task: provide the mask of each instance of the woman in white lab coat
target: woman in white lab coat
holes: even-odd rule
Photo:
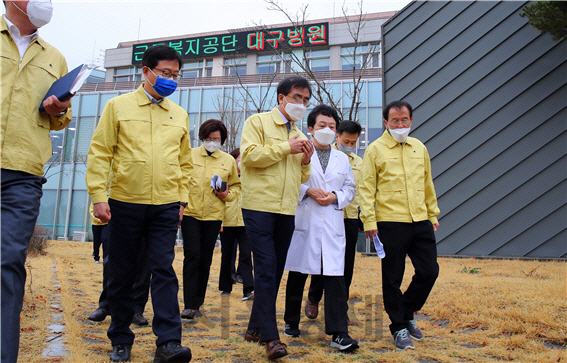
[[[302,296],[307,275],[319,276],[319,278],[312,277],[312,283],[316,280],[323,285],[325,292],[325,313],[326,333],[333,336],[331,345],[344,351],[358,348],[358,343],[348,336],[346,287],[344,280],[344,260],[346,243],[344,229],[344,215],[342,208],[349,205],[355,197],[356,185],[348,158],[345,154],[331,147],[339,121],[336,111],[329,106],[319,105],[308,116],[309,131],[314,137],[315,152],[311,159],[311,174],[309,180],[301,185],[295,220],[295,228],[286,261],[285,269],[289,271],[286,290],[285,335],[296,337],[300,335],[299,324]]]

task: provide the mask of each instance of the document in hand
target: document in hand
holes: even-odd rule
[[[74,69],[53,83],[39,106],[39,112],[45,112],[45,108],[43,106],[43,101],[52,95],[55,95],[59,101],[64,101],[72,97],[82,86],[94,68],[84,64]]]
[[[212,188],[220,192],[224,192],[226,190],[227,184],[226,182],[222,181],[223,180],[219,176],[215,174],[212,178],[211,180],[211,184],[210,184]]]

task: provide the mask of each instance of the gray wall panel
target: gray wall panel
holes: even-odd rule
[[[412,2],[383,25],[383,67],[384,103],[403,98],[414,106],[414,122],[411,135],[425,142],[432,159],[432,170],[441,211],[438,248],[440,254],[547,257],[567,258],[567,73],[566,40],[557,42],[533,29],[519,14],[528,1],[482,2]]]

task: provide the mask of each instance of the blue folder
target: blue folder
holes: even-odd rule
[[[42,101],[39,107],[39,112],[45,112],[45,107],[44,109],[43,103],[46,99],[52,95],[55,95],[59,101],[64,101],[72,97],[74,94],[70,92],[73,85],[83,66],[83,63],[53,83]]]

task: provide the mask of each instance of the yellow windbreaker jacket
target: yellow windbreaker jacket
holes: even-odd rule
[[[289,215],[295,215],[300,185],[308,180],[311,172],[310,164],[302,165],[301,159],[303,154],[292,154],[288,140],[298,134],[301,140],[308,139],[297,127],[294,123],[288,135],[286,125],[276,107],[270,112],[262,113],[253,115],[247,119],[243,127],[240,150],[241,154],[241,176],[243,188],[242,195],[242,208],[259,211]]]
[[[243,227],[244,225],[241,206],[241,200],[242,194],[240,194],[237,199],[230,202],[226,202],[225,215],[224,213],[223,227]]]
[[[71,120],[71,105],[63,116],[57,117],[38,110],[41,103],[52,83],[68,73],[67,64],[62,54],[55,48],[39,37],[32,41],[25,53],[20,64],[20,55],[16,44],[13,40],[3,16],[1,16],[1,63],[0,67],[1,77],[1,104],[0,108],[1,126],[0,134],[1,142],[0,152],[1,168],[5,169],[21,171],[35,175],[42,176],[44,172],[43,167],[52,155],[52,146],[50,136],[50,130],[60,130],[67,126]]]
[[[425,145],[415,138],[408,137],[404,143],[400,144],[392,138],[389,132],[385,130],[382,136],[369,145],[365,152],[362,171],[363,178],[359,188],[361,208],[361,219],[364,224],[364,231],[377,229],[376,223],[381,221],[410,223],[429,219],[433,223],[437,223],[437,216],[440,212],[437,201],[431,173],[431,167],[429,155]]]
[[[130,203],[161,205],[180,201],[187,202],[189,180],[192,167],[188,115],[186,111],[166,98],[158,105],[153,104],[143,90],[143,84],[136,91],[113,98],[106,103],[98,125],[94,133],[88,153],[86,179],[87,189],[94,204],[108,201],[106,190],[109,173],[112,174],[109,198]]]
[[[218,149],[209,156],[204,146],[192,150],[193,170],[190,176],[188,205],[183,214],[200,220],[213,221],[223,220],[225,211],[225,202],[231,202],[237,200],[241,192],[241,185],[237,167],[235,160],[231,155]],[[228,184],[229,189],[229,193],[223,201],[215,195],[213,189],[210,184],[212,178],[215,174]]]
[[[354,175],[355,181],[357,188],[355,197],[351,204],[344,208],[343,207],[344,215],[344,219],[358,219],[359,195],[359,187],[362,177],[362,160],[359,156],[352,152],[346,156],[348,156],[350,165]],[[333,146],[337,151],[338,149],[336,142]]]

